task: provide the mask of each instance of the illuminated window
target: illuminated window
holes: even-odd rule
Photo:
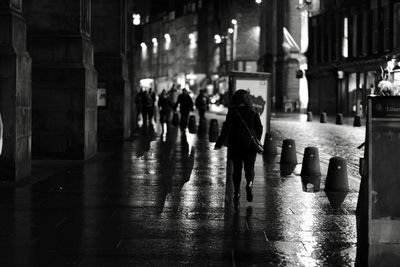
[[[343,29],[342,46],[342,56],[346,58],[348,57],[348,19],[346,16],[343,21]]]

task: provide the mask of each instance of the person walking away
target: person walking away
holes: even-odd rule
[[[148,125],[148,123],[152,124],[152,121],[154,113],[154,105],[155,99],[154,92],[153,94],[151,87],[148,91],[144,91],[142,94],[142,103],[143,121],[143,125]]]
[[[174,105],[178,102],[177,101],[180,91],[180,87],[179,83],[178,85],[173,84],[171,88],[168,92],[168,94],[170,98],[172,104]]]
[[[196,107],[199,113],[199,118],[200,122],[204,120],[205,118],[205,113],[209,108],[209,99],[205,91],[206,90],[200,90],[200,92],[196,99],[195,104]]]
[[[175,111],[179,105],[180,107],[180,127],[183,132],[187,127],[189,114],[189,112],[194,110],[193,103],[193,102],[187,90],[188,89],[183,88],[182,92],[178,97],[177,102],[174,107]]]
[[[144,89],[140,88],[135,97],[136,111],[136,125],[138,125],[139,119],[141,114],[143,121],[142,104],[142,98],[143,90]]]
[[[225,122],[215,145],[214,149],[220,149],[225,143],[228,148],[228,159],[232,160],[233,168],[233,172],[232,176],[234,188],[234,204],[236,208],[239,204],[242,169],[244,167],[246,182],[246,189],[247,199],[250,203],[253,199],[252,189],[254,178],[254,168],[257,152],[256,147],[246,127],[246,124],[253,136],[254,136],[260,139],[262,134],[263,129],[259,115],[252,106],[250,95],[246,90],[240,89],[233,94],[231,100],[231,104],[228,111]]]
[[[163,89],[159,97],[158,103],[160,118],[160,122],[162,129],[162,133],[164,133],[164,125],[165,123],[167,128],[168,128],[170,119],[170,115],[173,108],[173,106],[170,98],[168,94],[165,89]]]

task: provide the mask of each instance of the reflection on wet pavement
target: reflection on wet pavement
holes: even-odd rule
[[[340,208],[333,209],[324,191],[312,193],[302,191],[301,177],[293,175],[281,178],[277,158],[257,158],[253,203],[248,203],[245,196],[241,196],[239,209],[233,209],[229,167],[226,161],[226,149],[213,150],[214,143],[209,143],[206,137],[188,133],[182,134],[178,128],[170,128],[165,135],[160,135],[161,130],[150,127],[142,131],[136,140],[112,145],[113,149],[103,159],[76,163],[67,162],[49,163],[45,166],[55,172],[51,177],[33,185],[17,189],[1,188],[0,201],[1,250],[0,266],[176,266],[180,265],[215,266],[351,266],[355,258],[355,218],[354,213],[357,196],[353,191],[348,194]]]

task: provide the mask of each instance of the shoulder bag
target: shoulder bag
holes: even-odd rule
[[[236,112],[240,118],[248,132],[256,148],[258,154],[259,152],[260,154],[264,152],[263,146],[258,138],[253,135],[246,123],[243,119],[239,112],[235,109]]]

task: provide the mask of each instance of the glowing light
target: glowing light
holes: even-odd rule
[[[147,57],[147,47],[146,43],[142,42],[141,45],[142,50],[141,53],[142,51],[141,56],[144,61]]]
[[[190,33],[189,35],[190,43],[189,48],[192,50],[188,53],[190,53],[190,58],[193,58],[194,56],[194,51],[193,51],[197,46],[196,39],[197,39],[196,37],[197,33]]]
[[[228,33],[232,34],[234,31],[234,29],[232,28],[228,28]]]
[[[198,77],[194,74],[192,73],[188,74],[187,73],[186,78],[189,80],[194,80]]]
[[[145,79],[141,79],[139,82],[141,87],[147,88],[151,88],[152,86],[152,84],[154,80],[150,78],[143,78]]]
[[[171,41],[171,37],[169,33],[165,33],[167,34],[164,34],[165,42],[165,50],[169,50],[170,48]]]
[[[222,39],[220,35],[219,34],[215,34],[217,35],[214,35],[214,39],[216,44],[220,44],[222,41]]]
[[[258,4],[261,4],[262,2],[262,0],[256,0],[254,1]]]
[[[154,46],[157,46],[158,45],[158,41],[157,38],[152,38],[152,42]]]
[[[132,14],[132,21],[133,25],[140,25],[141,23],[141,18],[140,14],[134,14],[136,13]]]
[[[232,19],[231,22],[233,25],[237,25],[237,20],[236,19]]]

